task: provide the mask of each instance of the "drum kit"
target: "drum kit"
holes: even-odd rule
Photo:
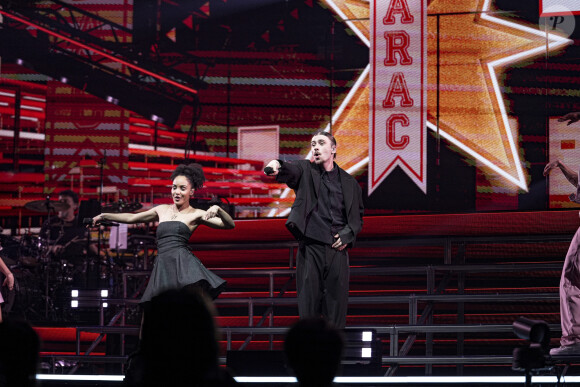
[[[38,235],[28,234],[14,237],[0,233],[0,256],[15,276],[15,287],[10,293],[6,287],[0,286],[5,302],[1,307],[5,313],[14,313],[28,320],[71,321],[70,295],[72,289],[84,289],[100,287],[106,282],[107,287],[120,286],[121,282],[113,279],[126,268],[132,269],[130,263],[121,260],[119,248],[101,251],[102,229],[99,229],[98,244],[90,239],[90,235],[83,224],[66,224],[71,228],[69,234],[62,220],[54,216],[59,212],[68,210],[70,206],[66,203],[47,199],[28,202],[24,205],[26,209],[46,215],[47,220]],[[99,209],[105,212],[131,212],[139,209],[143,206],[137,202],[122,201],[110,203]],[[138,251],[142,251],[143,245],[134,246],[129,243],[125,255],[138,257]],[[0,278],[1,285],[4,278]]]
[[[26,203],[25,209],[46,214],[49,220],[45,223],[48,228],[46,235],[25,234],[18,237],[9,236],[0,234],[0,256],[15,275],[15,286],[13,291],[9,292],[7,288],[2,287],[5,303],[2,308],[7,313],[13,312],[23,314],[27,318],[61,319],[66,317],[63,314],[66,308],[64,300],[56,300],[54,295],[70,293],[73,286],[83,285],[75,281],[84,277],[88,260],[87,255],[87,247],[89,243],[86,237],[75,237],[64,243],[57,240],[50,240],[51,232],[49,228],[62,225],[49,223],[52,215],[68,209],[69,205],[60,201],[46,200],[39,200]]]

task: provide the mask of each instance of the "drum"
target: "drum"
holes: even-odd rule
[[[76,266],[71,262],[65,259],[60,259],[58,263],[56,263],[54,277],[56,281],[63,285],[72,284],[76,276],[83,273],[82,267]]]
[[[70,264],[77,267],[81,266],[86,260],[87,252],[86,247],[87,243],[86,239],[74,239],[64,245],[58,257],[59,259],[65,260]]]
[[[15,279],[13,291],[7,290],[9,289],[3,285],[1,290],[4,300],[3,310],[5,313],[9,313],[13,312],[17,314],[23,314],[26,310],[31,308],[35,302],[39,302],[43,300],[42,291],[34,273],[25,268],[17,267],[11,269]],[[5,278],[1,275],[0,275],[2,282]]]
[[[2,258],[6,265],[10,267],[16,264],[18,260],[19,250],[20,243],[15,239],[11,237],[0,234],[0,258]]]
[[[27,234],[21,237],[19,249],[18,262],[22,265],[28,267],[34,267],[38,265],[44,253],[46,252],[47,246],[46,242],[38,236]]]

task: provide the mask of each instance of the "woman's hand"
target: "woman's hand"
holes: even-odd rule
[[[104,220],[103,214],[100,214],[94,217],[93,216],[92,226],[96,226],[97,225]]]
[[[207,210],[203,217],[204,220],[208,220],[212,218],[216,217],[220,209],[221,208],[217,205],[213,205]]]
[[[547,164],[544,169],[543,174],[545,176],[547,176],[551,171],[553,169],[560,166],[560,162],[558,159]]]
[[[14,277],[12,273],[9,273],[6,277],[3,283],[3,286],[7,286],[10,291],[12,291],[14,287]]]
[[[580,112],[570,112],[572,113],[567,113],[567,114],[559,118],[558,119],[559,122],[564,122],[568,121],[567,125],[577,122],[580,120]]]

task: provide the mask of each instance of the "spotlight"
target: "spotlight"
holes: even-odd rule
[[[519,338],[530,341],[533,344],[539,344],[544,350],[548,350],[550,339],[550,330],[548,324],[541,320],[533,320],[525,317],[521,317],[512,323],[514,332]]]
[[[362,334],[362,341],[364,342],[368,342],[372,341],[373,336],[373,332],[371,331],[363,331]]]
[[[371,358],[372,352],[371,348],[362,348],[361,351],[361,357],[364,358]]]
[[[66,84],[68,83],[68,78],[64,76],[63,75],[60,79],[60,82]]]
[[[158,116],[154,114],[152,114],[150,118],[151,120],[155,122],[164,123],[164,119],[163,118]]]
[[[107,96],[106,99],[106,101],[113,104],[118,105],[119,101],[119,100],[111,96]]]
[[[514,332],[516,336],[527,341],[529,345],[518,348],[514,348],[513,355],[512,369],[518,371],[524,371],[526,375],[526,386],[531,386],[531,372],[534,370],[546,369],[546,358],[548,351],[550,339],[550,330],[548,324],[541,320],[533,320],[525,317],[521,317],[512,323]]]
[[[16,64],[20,66],[23,66],[24,64],[24,60],[20,58],[17,58],[16,60]]]

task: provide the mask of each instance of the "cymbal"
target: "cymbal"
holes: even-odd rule
[[[32,201],[25,204],[25,208],[33,211],[46,213],[51,212],[65,211],[69,208],[68,204],[63,202],[51,200],[39,200],[35,201]]]

